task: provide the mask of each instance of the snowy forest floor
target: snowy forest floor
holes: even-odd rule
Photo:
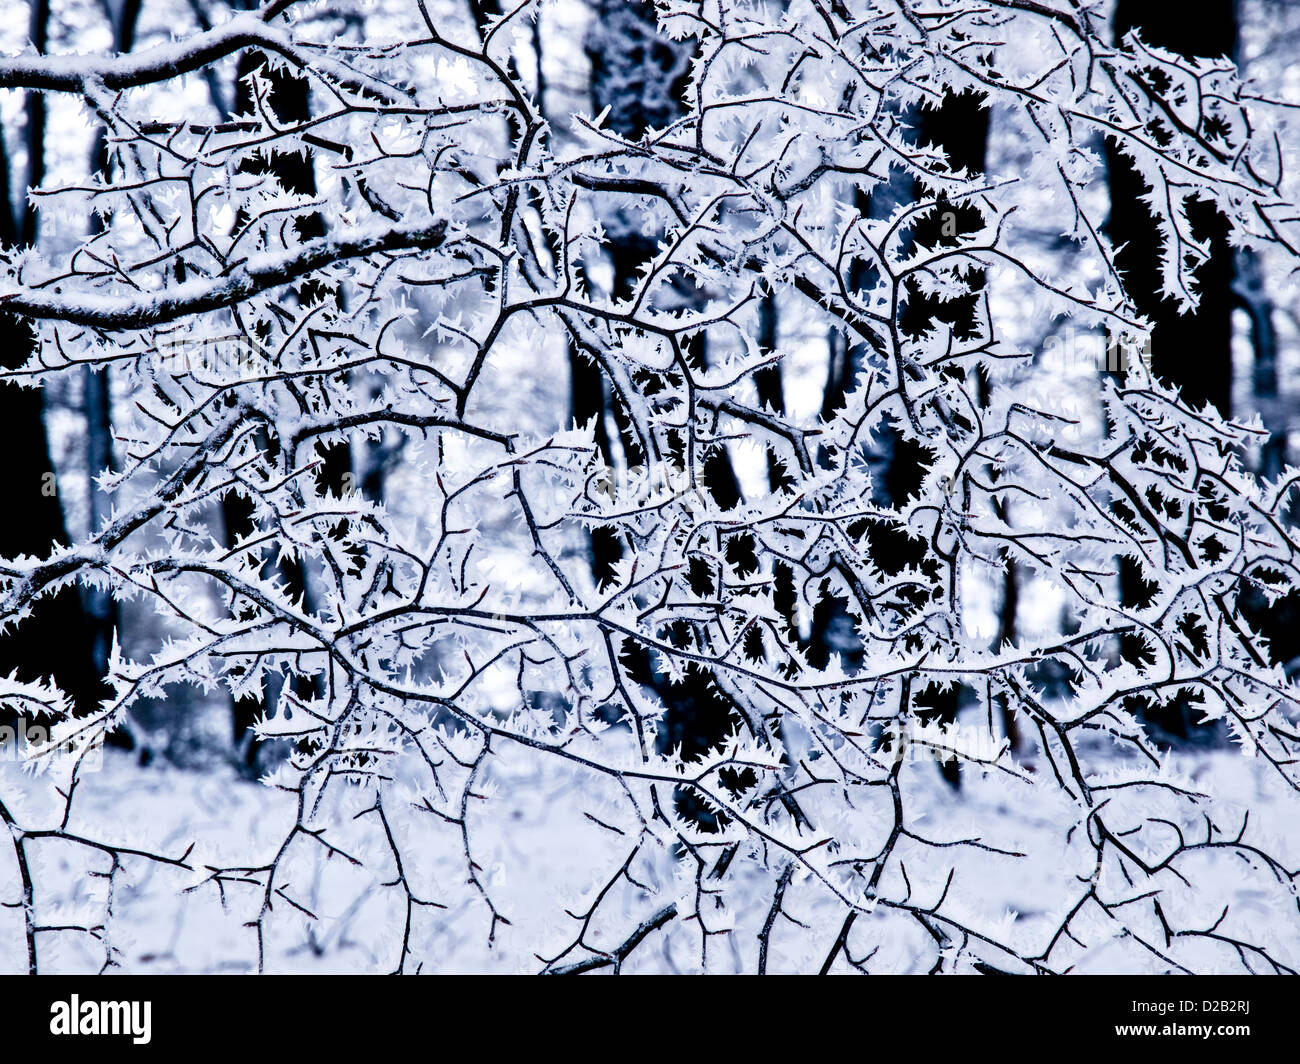
[[[253,882],[203,883],[205,864],[262,866],[272,861],[295,817],[295,796],[239,777],[233,770],[195,772],[160,763],[143,769],[131,755],[109,750],[101,771],[85,776],[69,828],[85,836],[179,857],[194,841],[190,872],[128,857],[117,883],[107,936],[122,971],[144,973],[247,972],[256,970],[256,927],[263,891]],[[474,859],[498,909],[512,923],[499,925],[489,947],[489,913],[469,883],[459,833],[401,833],[410,877],[445,908],[417,909],[411,950],[425,972],[527,972],[541,969],[536,953],[558,953],[574,936],[575,923],[564,910],[578,911],[618,866],[606,832],[585,814],[593,797],[551,777],[546,762],[508,756],[492,783],[497,812],[473,827]],[[913,826],[933,839],[979,838],[1032,855],[1022,860],[964,851],[946,906],[1026,947],[1044,943],[1081,888],[1061,832],[1062,811],[1046,807],[1043,788],[1010,789],[996,779],[967,771],[957,793],[942,780],[935,764],[917,762],[904,767]],[[390,970],[399,954],[406,901],[383,878],[383,860],[366,861],[377,874],[306,847],[288,855],[276,882],[286,888],[266,922],[266,971],[331,972]],[[1279,858],[1300,866],[1300,836],[1280,819],[1279,784],[1261,763],[1234,751],[1206,750],[1177,757],[1179,773],[1217,796],[1217,817],[1230,819],[1251,810],[1250,837],[1269,840]],[[39,924],[101,923],[107,888],[105,855],[64,841],[32,843]],[[11,763],[0,765],[0,796],[31,828],[56,826],[60,804],[49,781]],[[711,971],[752,970],[753,943],[769,902],[753,893],[748,904],[732,904],[732,933],[710,939],[706,966]],[[625,966],[626,971],[699,970],[700,935],[676,922],[638,947]],[[38,937],[42,971],[95,972],[103,965],[106,944],[83,932],[44,932]],[[804,969],[828,943],[808,942],[791,921],[774,934],[769,971]],[[1295,913],[1279,917],[1275,901],[1243,882],[1222,883],[1237,912],[1252,908],[1286,940],[1295,937]],[[924,942],[882,934],[888,945],[872,959],[871,971],[902,972],[928,967]],[[0,971],[22,971],[26,963],[20,908],[0,909]],[[1075,971],[1131,971],[1133,956],[1103,948],[1083,952]],[[911,877],[919,895],[940,890],[950,867],[941,851]],[[9,903],[20,889],[11,849],[0,850],[0,888]],[[811,885],[786,906],[796,919],[801,906],[834,904]],[[342,848],[370,845],[342,824],[333,839]],[[642,918],[631,892],[623,901],[628,928]],[[601,945],[619,942],[617,915]],[[1207,955],[1202,964],[1215,971],[1220,963]],[[1205,897],[1207,912],[1223,904]],[[859,941],[871,946],[869,926]]]

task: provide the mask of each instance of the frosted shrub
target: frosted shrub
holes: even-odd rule
[[[478,30],[451,4],[393,4],[387,21],[278,1],[130,57],[22,55],[0,61],[0,86],[76,94],[109,133],[109,172],[36,190],[46,215],[100,216],[99,230],[67,252],[11,250],[0,264],[2,307],[37,323],[38,353],[13,376],[34,384],[91,364],[125,375],[132,397],[111,521],[70,547],[0,565],[0,612],[18,625],[40,596],[79,582],[154,606],[168,638],[111,658],[112,697],[78,717],[52,685],[19,685],[5,697],[62,713],[42,765],[59,780],[68,814],[34,826],[3,807],[14,845],[6,903],[22,895],[29,966],[62,934],[40,922],[40,846],[60,837],[87,851],[108,879],[150,861],[176,875],[191,905],[218,894],[245,916],[248,953],[262,969],[288,964],[276,944],[341,918],[342,905],[309,905],[306,884],[332,874],[367,905],[365,964],[407,972],[492,956],[527,970],[1291,971],[1300,961],[1294,855],[1262,825],[1182,772],[1145,732],[1142,709],[1181,698],[1232,734],[1252,780],[1296,816],[1297,691],[1237,605],[1246,592],[1271,601],[1297,584],[1297,540],[1284,514],[1296,471],[1262,484],[1240,464],[1256,430],[1187,407],[1136,358],[1096,382],[1096,430],[1067,431],[1071,416],[1013,386],[1034,359],[1003,336],[991,304],[998,284],[1019,285],[1034,317],[1140,349],[1151,325],[1133,311],[1104,232],[1103,139],[1135,161],[1163,236],[1165,292],[1188,309],[1206,249],[1190,235],[1189,202],[1212,201],[1241,245],[1294,249],[1298,211],[1281,195],[1274,108],[1245,89],[1228,61],[1185,60],[1130,39],[1114,48],[1094,15],[1024,0],[793,0],[787,7],[716,0],[660,4],[662,31],[695,47],[683,117],[633,143],[589,115],[554,136],[513,53],[539,11],[527,0]],[[77,828],[80,768],[56,743],[109,733],[141,701],[177,687],[276,694],[260,730],[292,751],[266,781],[294,804],[277,844],[239,861],[187,844],[133,846]],[[753,375],[793,355],[760,343],[760,305],[774,296],[788,337],[842,333],[860,366],[844,405],[825,421],[759,402]],[[1031,147],[1033,164],[1016,174],[970,174],[918,138],[909,115],[970,92]],[[539,362],[562,375],[557,344],[598,365],[623,437],[609,470],[589,423],[537,429],[518,382]],[[1058,597],[1071,623],[999,646],[970,627],[970,597],[1011,562]],[[329,490],[318,473],[324,446],[402,437],[404,490],[384,500]],[[186,111],[179,86],[254,46],[266,55],[250,113],[222,121]],[[781,482],[725,508],[707,488],[705,463],[748,447],[773,456]],[[729,728],[705,747],[667,739],[665,693],[689,686],[727,708]],[[601,277],[614,226],[631,218],[656,242],[629,299],[613,299]],[[915,493],[881,503],[867,459],[887,435],[920,454]],[[827,595],[844,605],[852,650],[810,661],[808,619]],[[311,82],[310,120],[282,121],[265,101],[272,68],[297,70]],[[1044,270],[1026,215],[1055,210],[1073,244],[1069,273]],[[299,151],[315,159],[320,194],[288,193],[257,159]],[[232,492],[250,501],[256,532],[229,548],[213,530],[218,500]],[[622,551],[611,581],[594,582],[586,543],[597,528],[614,533]],[[160,357],[159,351],[243,336],[256,359]],[[925,698],[958,686],[964,708],[948,729],[925,716]],[[1009,883],[1032,884],[1044,908],[1022,920],[1003,910]],[[1133,562],[1150,593],[1122,605],[1118,559]],[[961,761],[962,793],[945,790],[933,761]],[[301,594],[282,578],[288,561],[306,573]],[[1026,741],[1012,753],[1002,721],[1015,721]],[[911,181],[917,199],[882,194]]]

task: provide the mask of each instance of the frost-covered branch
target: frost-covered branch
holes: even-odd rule
[[[37,760],[76,779],[57,749],[94,741],[172,685],[274,696],[258,732],[287,751],[267,782],[292,796],[294,817],[272,847],[239,863],[204,858],[189,889],[241,908],[258,970],[272,969],[278,927],[325,922],[306,885],[313,876],[358,876],[357,895],[391,906],[380,970],[436,966],[442,936],[468,928],[487,947],[527,933],[488,854],[509,853],[510,796],[544,778],[580,816],[591,872],[520,955],[545,972],[629,971],[661,954],[667,969],[1070,971],[1111,946],[1140,969],[1290,971],[1298,967],[1295,863],[1178,772],[1143,725],[1143,708],[1181,699],[1226,728],[1292,802],[1300,800],[1298,693],[1241,607],[1246,591],[1276,601],[1300,580],[1300,546],[1284,512],[1295,471],[1263,484],[1240,465],[1255,430],[1188,407],[1137,358],[1089,379],[1089,412],[1035,387],[1036,356],[1009,341],[1000,297],[1137,351],[1150,328],[1125,293],[1096,193],[1104,137],[1135,162],[1164,239],[1163,288],[1185,309],[1207,253],[1187,221],[1191,201],[1214,203],[1241,244],[1293,252],[1298,213],[1281,197],[1272,113],[1222,60],[1184,60],[1132,38],[1112,47],[1088,13],[1022,0],[763,5],[673,0],[658,5],[662,31],[695,47],[682,117],[635,140],[591,116],[551,130],[513,51],[516,30],[539,12],[530,0],[475,29],[441,4],[419,3],[399,36],[344,45],[282,3],[130,57],[24,56],[0,61],[0,86],[84,93],[109,131],[110,172],[33,190],[42,211],[98,212],[105,224],[74,248],[12,249],[0,261],[0,306],[35,323],[38,351],[9,377],[36,385],[89,363],[127,375],[132,397],[112,520],[66,550],[0,563],[2,619],[20,624],[40,597],[77,580],[152,606],[164,637],[114,653],[110,698],[85,717],[15,680],[0,699],[45,698],[60,721]],[[157,115],[150,94],[249,47],[311,79],[309,118],[282,122],[255,73],[253,113],[215,121]],[[971,93],[1033,151],[1017,172],[970,174],[917,132],[920,111]],[[834,331],[856,368],[838,407],[794,414],[760,397],[754,377]],[[955,758],[1010,808],[1042,811],[1051,828],[1025,841],[1012,825],[935,822],[926,771]],[[998,646],[976,630],[981,587],[1011,564],[1057,602],[1064,621]],[[325,446],[347,440],[401,448],[404,474],[383,500],[327,489],[316,475]],[[1036,861],[1064,871],[1068,901],[1028,930],[981,905],[980,876],[1006,880]],[[599,371],[607,420],[583,425],[526,390],[552,387],[569,347]],[[23,847],[54,835],[95,848],[63,825],[29,830],[7,814],[29,930],[38,901]],[[264,159],[311,148],[321,193],[287,192]],[[1067,267],[1046,265],[1025,214],[1050,212],[1074,250]],[[883,495],[874,469],[886,442],[911,456],[911,490]],[[244,499],[254,532],[226,545],[211,530],[217,503]],[[716,468],[755,452],[769,465],[724,503]],[[612,579],[596,582],[587,553],[592,529],[618,540]],[[809,622],[833,607],[844,621],[835,646],[818,648]],[[1237,889],[1262,891],[1279,933],[1235,901]],[[765,299],[781,307],[782,341],[759,343]],[[1122,558],[1150,590],[1134,602],[1117,595]],[[1005,711],[1033,741],[1017,756],[996,720]],[[937,722],[933,697],[959,692],[959,723]],[[302,568],[306,592],[282,579],[286,563]],[[111,858],[169,858],[121,846]]]

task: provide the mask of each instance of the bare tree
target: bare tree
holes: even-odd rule
[[[46,209],[106,211],[106,226],[67,254],[7,250],[0,265],[0,301],[38,326],[34,356],[8,376],[32,382],[110,362],[134,393],[112,522],[47,556],[0,563],[0,617],[21,625],[39,596],[91,579],[152,605],[161,621],[155,645],[111,661],[112,695],[95,714],[71,716],[55,683],[3,680],[2,697],[39,703],[62,719],[36,760],[57,777],[61,823],[34,828],[6,804],[31,970],[50,936],[103,933],[103,915],[42,924],[30,852],[55,841],[108,863],[147,862],[236,908],[258,970],[282,963],[282,929],[334,922],[306,893],[320,868],[359,876],[358,895],[387,903],[372,950],[397,973],[436,963],[448,930],[560,973],[644,965],[657,942],[666,968],[1062,972],[1105,958],[1143,971],[1296,971],[1296,873],[1249,818],[1175,772],[1132,708],[1189,693],[1255,755],[1251,770],[1297,801],[1297,695],[1239,609],[1244,586],[1277,598],[1300,577],[1300,550],[1281,514],[1289,484],[1260,482],[1239,459],[1258,434],[1181,398],[1141,359],[1097,383],[1107,431],[1082,425],[1052,398],[980,383],[1008,362],[1033,371],[1033,355],[1010,348],[990,296],[994,274],[1018,279],[1043,311],[1139,345],[1150,331],[1101,228],[1099,136],[1137,162],[1161,236],[1161,289],[1189,304],[1204,249],[1191,234],[1198,201],[1213,202],[1239,242],[1295,255],[1298,213],[1278,196],[1275,144],[1251,135],[1273,105],[1242,85],[1232,64],[1109,39],[1084,14],[1021,1],[662,5],[661,36],[691,43],[680,113],[624,121],[628,98],[574,121],[574,142],[558,151],[516,62],[531,45],[529,0],[479,24],[421,1],[402,33],[347,44],[307,7],[276,0],[183,39],[126,55],[0,59],[0,88],[77,94],[99,103],[122,167],[41,190]],[[135,703],[177,683],[255,693],[288,676],[256,733],[292,747],[270,780],[293,814],[269,851],[238,859],[123,847],[73,828],[84,759]],[[518,926],[489,863],[522,789],[547,816],[565,805],[590,833],[589,876],[530,932]],[[771,297],[791,335],[841,330],[862,348],[860,380],[834,409],[805,419],[756,402],[754,375],[772,365]],[[160,91],[252,50],[308,87],[305,112],[265,104],[218,123],[159,105]],[[959,165],[957,145],[918,139],[898,116],[926,101],[979,97],[1033,145],[1033,163],[1009,176]],[[564,372],[563,335],[597,364],[616,430],[534,428],[510,400],[526,376]],[[979,581],[1000,582],[1009,563],[1053,585],[1077,623],[993,647],[968,626]],[[321,478],[322,449],[379,428],[407,435],[415,490],[383,502],[336,495]],[[932,759],[953,760],[1008,808],[1033,808],[1046,825],[936,823]],[[1029,867],[1060,871],[1060,903],[1030,931],[988,910],[987,885]],[[846,603],[861,659],[813,661],[796,628],[830,595]],[[876,497],[862,450],[888,430],[914,454],[909,491]],[[726,490],[734,449],[778,454],[791,484],[750,498]],[[1044,265],[1015,222],[1027,208],[1063,211],[1072,254],[1060,269]],[[623,547],[600,582],[574,540],[588,527],[611,528]],[[307,189],[267,163],[308,146],[336,161]],[[249,530],[232,549],[213,535],[213,513],[232,491],[247,499]],[[927,720],[921,693],[960,684],[985,712]],[[1114,602],[1115,557],[1138,558],[1154,587],[1144,601]],[[844,207],[889,182],[892,172],[921,192],[878,213]],[[624,466],[684,470],[680,481],[605,482],[620,444]],[[1032,749],[1013,757],[992,708],[1021,721]],[[1068,679],[1051,699],[1034,682],[1046,662]],[[906,543],[916,560],[894,567],[880,542]],[[599,265],[622,257],[614,286],[594,280]],[[270,557],[302,567],[306,596]],[[636,217],[646,244],[608,229]],[[226,357],[230,340],[255,340],[251,356]],[[1121,664],[1107,651],[1117,636],[1136,650]],[[710,706],[725,710],[726,728],[700,726]]]

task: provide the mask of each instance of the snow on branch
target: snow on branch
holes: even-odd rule
[[[238,906],[258,969],[282,965],[277,928],[330,924],[304,892],[316,868],[345,879],[386,913],[373,964],[400,972],[435,966],[453,934],[550,973],[671,967],[1052,972],[1085,969],[1098,952],[1139,971],[1293,971],[1300,966],[1295,856],[1184,774],[1148,732],[1147,710],[1178,701],[1231,734],[1293,810],[1300,799],[1300,695],[1242,608],[1248,594],[1274,602],[1300,583],[1300,545],[1285,512],[1286,484],[1261,484],[1239,460],[1253,430],[1185,405],[1139,358],[1091,380],[1092,426],[1021,382],[1035,358],[1007,340],[998,291],[1036,319],[1109,332],[1136,351],[1149,331],[1116,270],[1097,185],[1107,139],[1135,163],[1163,237],[1163,288],[1186,309],[1207,253],[1188,223],[1189,203],[1212,202],[1241,244],[1295,250],[1298,211],[1280,198],[1270,104],[1245,93],[1230,62],[1182,59],[1132,37],[1114,47],[1081,9],[1019,0],[793,0],[788,6],[670,0],[657,6],[666,38],[691,40],[680,117],[641,134],[586,115],[547,122],[508,40],[537,4],[488,22],[475,44],[440,4],[421,4],[409,33],[340,45],[278,4],[132,57],[24,56],[0,60],[0,86],[87,94],[106,127],[110,168],[33,190],[41,211],[104,220],[74,248],[7,249],[0,260],[0,307],[34,322],[37,350],[10,378],[44,382],[86,365],[110,367],[129,383],[113,523],[49,557],[0,564],[0,620],[21,624],[39,597],[77,580],[154,609],[156,640],[113,653],[110,693],[95,714],[76,716],[51,692],[69,736],[101,736],[174,686],[265,699],[259,734],[286,752],[268,782],[293,805],[273,846],[246,859],[92,842],[59,823],[31,829],[0,805],[20,865],[31,967],[43,947],[30,854],[55,835],[97,850],[113,867],[144,860],[187,872],[186,894]],[[227,121],[170,121],[150,112],[148,90],[253,47],[312,80],[306,117],[261,106]],[[926,112],[969,93],[1029,150],[1017,172],[972,173],[919,131]],[[1011,565],[1068,620],[997,641],[977,628],[980,595]],[[841,396],[815,410],[759,387],[777,369],[793,389],[806,346],[830,335],[849,361]],[[539,920],[513,895],[508,857],[532,846],[534,864],[585,862]],[[337,490],[320,475],[329,446],[402,457],[384,491]],[[1055,909],[1026,921],[991,910],[981,884],[1014,881],[1022,868],[1051,879]],[[960,763],[967,792],[1016,814],[968,824],[944,805],[934,761]],[[600,414],[575,422],[565,381],[586,371],[599,379]],[[224,543],[212,524],[221,499],[245,503],[253,531]],[[307,155],[319,191],[285,188],[268,159]],[[1061,223],[1071,262],[1044,264],[1033,214]],[[911,491],[883,492],[885,445],[913,462]],[[53,745],[41,754],[73,809],[79,772]],[[592,571],[595,540],[616,543],[606,574]],[[1120,595],[1120,567],[1139,573],[1144,595]],[[936,721],[939,696],[961,703],[957,720]],[[723,483],[748,453],[762,471]]]

